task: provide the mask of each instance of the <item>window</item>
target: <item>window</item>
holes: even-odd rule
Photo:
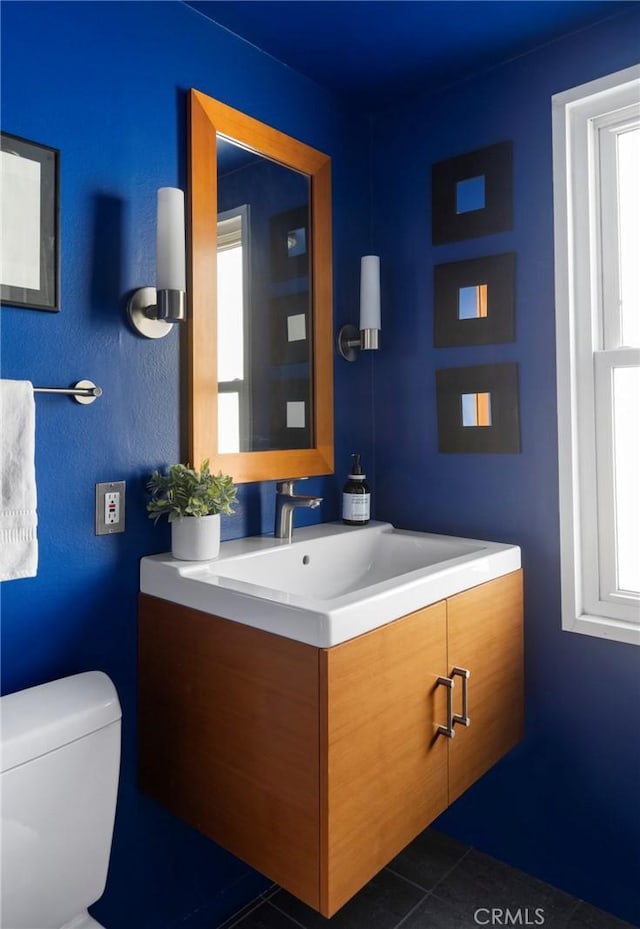
[[[640,66],[553,96],[554,185],[558,415],[563,629],[640,644]]]
[[[220,453],[232,453],[246,450],[249,446],[248,425],[250,421],[249,406],[247,315],[248,292],[248,207],[244,205],[218,215],[217,273],[218,289],[218,448]]]

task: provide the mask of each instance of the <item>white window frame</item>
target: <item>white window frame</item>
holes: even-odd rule
[[[599,176],[601,128],[620,123],[640,109],[640,65],[555,95],[552,99],[558,420],[562,626],[566,630],[640,645],[640,611],[637,598],[616,589],[612,507],[614,488],[612,461],[612,383],[614,367],[640,364],[640,349],[620,347],[620,326],[611,312],[603,310],[612,292],[617,305],[617,276],[612,291],[609,271],[617,274],[617,245],[614,241],[616,261],[611,262],[611,236],[601,236],[601,224],[611,225],[610,204],[617,210],[617,198],[606,189],[606,179]],[[602,141],[602,157],[606,166],[608,141]]]

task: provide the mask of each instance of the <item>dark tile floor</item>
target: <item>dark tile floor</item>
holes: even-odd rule
[[[634,929],[630,925],[537,879],[463,845],[439,832],[430,829],[423,833],[350,901],[329,921],[281,889],[274,887],[224,924],[224,929],[347,929],[475,929],[501,925],[540,926],[544,929]],[[496,908],[504,912],[491,914]]]

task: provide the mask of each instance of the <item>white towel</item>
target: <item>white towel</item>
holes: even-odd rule
[[[36,576],[38,561],[35,465],[35,404],[32,384],[27,381],[0,380],[0,581]]]

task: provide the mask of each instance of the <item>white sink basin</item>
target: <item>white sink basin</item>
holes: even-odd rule
[[[166,555],[147,556],[141,560],[141,592],[320,647],[330,647],[449,596],[518,569],[521,563],[518,546],[394,529],[391,524],[373,522],[362,528],[330,523],[296,530],[293,542],[266,537],[245,538],[221,544],[220,558],[206,562],[183,562]]]

